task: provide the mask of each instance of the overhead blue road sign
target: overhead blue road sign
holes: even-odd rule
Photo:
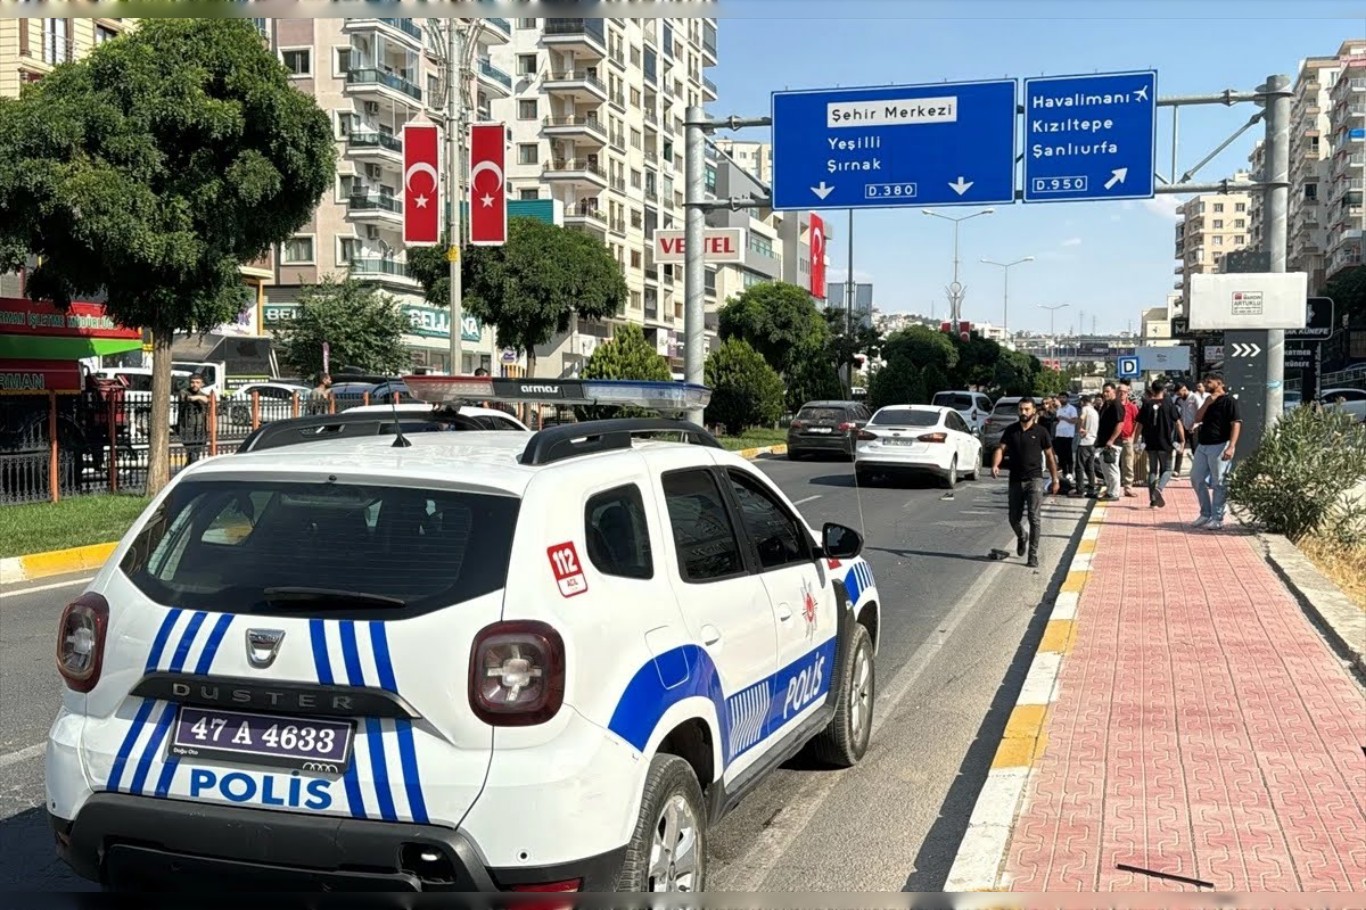
[[[1117,359],[1117,377],[1123,379],[1131,379],[1140,377],[1140,361],[1138,356],[1122,356]]]
[[[1156,71],[1034,78],[1024,79],[1024,202],[1029,203],[1153,198],[1155,191],[1156,125]]]
[[[966,83],[776,92],[772,95],[773,209],[783,210],[1001,204],[1013,203],[1015,196],[1015,137],[1017,118],[1017,84],[1015,79]]]

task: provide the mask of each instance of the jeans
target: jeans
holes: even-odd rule
[[[1059,469],[1064,479],[1075,475],[1075,457],[1073,449],[1074,437],[1056,437],[1053,441]]]
[[[1172,465],[1173,451],[1151,451],[1147,453],[1147,473],[1150,501],[1155,493],[1164,491],[1173,475]]]
[[[1222,522],[1225,515],[1227,492],[1225,481],[1233,462],[1223,460],[1222,453],[1227,449],[1227,443],[1199,444],[1195,450],[1191,474],[1191,482],[1199,501],[1201,518]]]
[[[1041,511],[1045,481],[1041,478],[1017,481],[1013,477],[1008,486],[1008,512],[1010,525],[1019,540],[1026,537],[1022,522],[1027,507],[1030,525],[1028,537],[1028,556],[1032,559],[1037,557],[1041,532]]]
[[[1100,473],[1104,479],[1104,483],[1107,488],[1108,499],[1118,499],[1121,492],[1121,445],[1116,445],[1109,447],[1098,447],[1096,455]],[[1107,454],[1113,459],[1113,463],[1107,459]]]

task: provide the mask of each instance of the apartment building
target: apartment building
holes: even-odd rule
[[[1348,41],[1339,50],[1338,60],[1340,68],[1329,93],[1332,146],[1330,171],[1331,181],[1324,218],[1327,224],[1327,248],[1325,278],[1331,279],[1343,270],[1360,266],[1362,261],[1363,207],[1363,179],[1366,175],[1366,41]]]
[[[1181,292],[1183,307],[1190,299],[1190,275],[1219,272],[1225,254],[1249,247],[1251,198],[1248,192],[1221,193],[1196,195],[1179,208],[1182,219],[1175,225],[1175,258],[1181,261],[1174,270],[1177,276],[1175,288]],[[1232,178],[1240,183],[1249,179],[1248,172],[1240,172]]]
[[[854,324],[869,328],[873,326],[874,296],[873,283],[855,281],[853,285],[853,298],[849,299],[849,285],[845,282],[830,282],[828,286],[828,296],[824,308],[844,315],[848,310]]]

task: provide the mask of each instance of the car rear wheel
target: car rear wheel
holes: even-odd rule
[[[954,455],[948,470],[943,479],[942,484],[946,489],[952,490],[956,487],[958,479],[958,457]]]
[[[677,755],[661,754],[652,760],[646,779],[640,813],[617,883],[616,892],[701,892],[706,884],[707,848],[706,812],[700,785],[690,765]]]

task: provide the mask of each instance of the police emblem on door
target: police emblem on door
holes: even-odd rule
[[[806,633],[808,638],[814,638],[816,629],[818,615],[817,610],[817,603],[808,581],[804,581],[802,587],[802,606],[803,616],[806,622]]]
[[[286,633],[281,630],[248,629],[246,633],[246,643],[249,662],[252,667],[262,669],[270,667],[276,659],[281,644]]]

